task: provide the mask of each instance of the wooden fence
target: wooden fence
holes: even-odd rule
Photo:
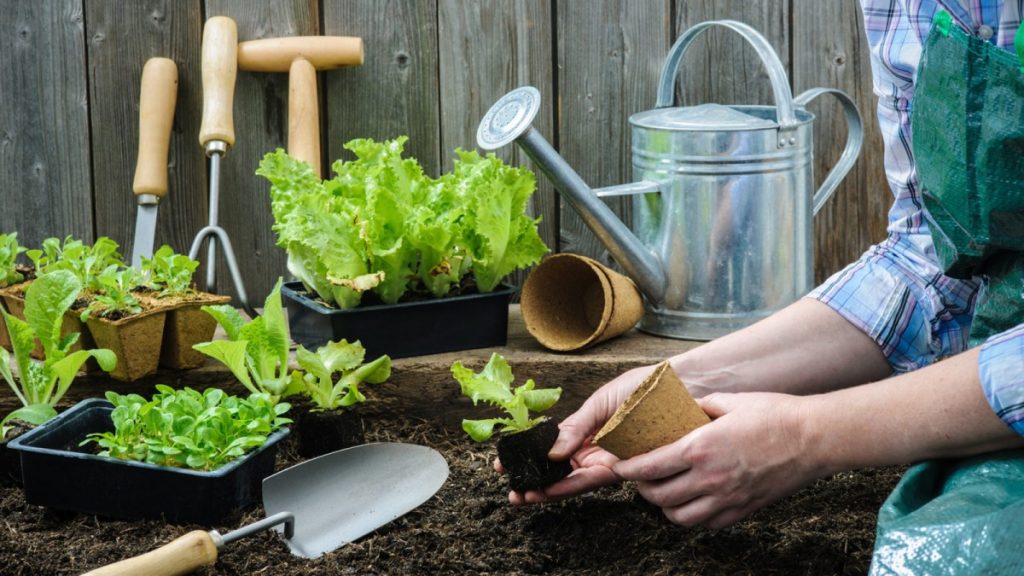
[[[409,136],[407,150],[433,175],[450,168],[455,147],[474,148],[477,123],[492,103],[510,89],[526,84],[538,87],[545,103],[535,124],[588,183],[596,187],[625,182],[631,177],[628,115],[653,107],[658,76],[669,47],[682,31],[704,20],[730,18],[751,24],[768,38],[786,67],[794,93],[818,86],[841,88],[859,104],[868,134],[861,159],[815,222],[816,278],[822,279],[883,237],[889,194],[883,175],[867,52],[858,2],[843,0],[0,0],[0,231],[17,231],[23,244],[36,247],[47,236],[113,237],[128,256],[137,207],[131,189],[137,147],[139,82],[143,63],[154,55],[172,58],[178,65],[179,85],[169,164],[170,193],[159,209],[157,240],[185,253],[208,218],[208,164],[198,141],[202,99],[200,51],[203,22],[213,15],[227,15],[238,23],[239,40],[298,35],[362,36],[367,54],[361,67],[319,73],[324,167],[346,154],[341,145],[352,138]],[[287,74],[238,72],[234,111],[237,143],[222,160],[220,219],[234,246],[251,300],[259,302],[285,268],[285,255],[274,243],[267,182],[253,173],[262,154],[287,144]],[[773,93],[755,52],[728,31],[713,30],[702,37],[684,60],[678,90],[681,103],[771,103]],[[542,236],[551,248],[606,258],[602,247],[541,175],[531,210],[543,217]],[[815,174],[819,183],[838,157],[846,138],[842,111],[829,98],[811,104],[816,120]],[[226,265],[218,263],[218,291],[231,293]],[[528,161],[511,145],[497,153],[514,164]],[[609,204],[628,219],[628,200]]]

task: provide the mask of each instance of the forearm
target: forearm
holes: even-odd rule
[[[806,398],[803,408],[806,448],[822,466],[822,474],[865,467],[915,462],[931,458],[960,457],[1013,447],[1024,447],[1024,440],[995,415],[983,394],[978,375],[978,350],[974,349],[917,371],[874,383]]]
[[[875,342],[826,305],[814,300],[802,299],[776,314],[747,328],[716,340],[670,359],[672,366],[695,396],[703,396],[712,392],[768,391],[802,395],[830,391],[882,379],[890,374],[891,369]]]

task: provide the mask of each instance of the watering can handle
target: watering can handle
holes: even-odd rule
[[[794,112],[794,102],[785,71],[775,51],[765,38],[753,28],[742,22],[730,20],[718,20],[700,23],[688,29],[679,37],[670,50],[660,77],[656,104],[657,108],[672,107],[674,102],[675,84],[679,66],[686,51],[695,39],[706,30],[714,26],[721,26],[737,32],[756,50],[767,70],[772,86],[778,112],[778,122],[782,131],[796,126],[797,122]]]
[[[812,214],[816,215],[833,194],[842,180],[855,163],[861,149],[864,135],[862,121],[855,102],[844,92],[836,89],[822,88],[814,88],[806,91],[797,96],[794,100],[796,106],[803,108],[812,100],[823,94],[831,94],[837,98],[841,104],[845,113],[847,121],[847,141],[843,153],[820,187],[815,193],[812,200],[813,210]]]

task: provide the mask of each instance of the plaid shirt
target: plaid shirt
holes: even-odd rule
[[[895,200],[888,214],[887,238],[867,251],[860,259],[829,279],[809,295],[834,308],[849,321],[876,340],[897,373],[911,371],[965,350],[979,284],[947,277],[939,267],[925,218],[920,186],[911,149],[910,114],[913,99],[915,71],[934,15],[939,8],[945,9],[962,29],[1011,51],[1024,7],[1024,0],[861,0],[872,63],[874,92],[878,98],[877,116],[885,147],[884,161],[887,178]],[[983,389],[994,411],[1018,433],[1024,435],[1024,323],[1005,333],[996,335],[983,344],[978,364]]]

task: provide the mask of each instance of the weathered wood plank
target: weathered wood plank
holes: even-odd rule
[[[441,0],[438,13],[439,29],[441,121],[441,145],[443,170],[451,170],[454,148],[475,149],[478,124],[493,103],[510,90],[525,85],[535,86],[545,99],[533,126],[549,139],[553,133],[554,88],[553,79],[552,14],[549,1],[541,0],[503,0],[495,2],[466,2],[459,0]],[[557,249],[557,198],[551,182],[537,173],[538,188],[529,207],[532,215],[541,216],[540,235],[553,252]],[[494,153],[512,165],[522,165],[528,160],[518,146],[510,145]],[[519,271],[509,280],[520,286],[528,271]]]
[[[17,232],[23,245],[37,248],[45,237],[70,235],[91,240],[93,236],[93,216],[83,10],[81,0],[26,2],[18,0],[0,0],[0,112],[0,232]]]
[[[556,144],[562,155],[591,187],[601,187],[628,182],[632,179],[629,116],[654,106],[659,71],[671,39],[671,11],[669,1],[628,2],[624,0],[562,0],[557,3],[558,99]],[[560,211],[560,250],[588,255],[609,262],[606,252],[575,212],[563,200]],[[628,197],[607,201],[614,211],[628,221],[631,201]]]
[[[862,15],[857,3],[841,2],[822,3],[811,0],[794,0],[794,30],[812,30],[816,33],[794,34],[793,82],[797,92],[817,86],[840,88],[849,94],[857,104],[864,122],[865,140],[859,160],[829,201],[815,219],[815,276],[820,281],[860,255],[871,244],[885,237],[886,211],[892,199],[884,174],[882,141],[876,118],[868,48],[863,29]],[[844,149],[846,131],[844,115],[838,105],[828,97],[823,97],[824,102],[811,104],[810,109],[817,114],[815,133],[815,180],[820,183]]]
[[[722,104],[772,104],[774,99],[767,73],[757,53],[735,32],[722,28],[712,28],[703,33],[688,50],[677,75],[677,104],[687,106],[708,102]],[[788,74],[791,68],[789,57],[793,31],[789,24],[789,2],[753,2],[701,0],[676,0],[676,16],[673,41],[692,26],[708,20],[732,19],[746,23],[758,31],[771,44]]]
[[[436,176],[440,169],[437,39],[437,0],[424,0],[413,2],[394,2],[386,0],[324,0],[324,34],[362,37],[366,57],[362,66],[330,72],[326,77],[327,153],[329,160],[325,168],[339,158],[352,159],[352,154],[342,148],[343,144],[354,138],[390,139],[407,134],[406,154],[418,159],[428,174]]]
[[[236,78],[234,105],[235,146],[221,159],[219,222],[230,238],[250,304],[260,306],[278,277],[287,275],[285,252],[276,246],[272,230],[273,220],[270,208],[269,182],[254,173],[263,155],[276,149],[287,147],[288,74],[239,71]],[[227,16],[237,23],[239,42],[273,37],[320,35],[318,0],[293,0],[269,2],[254,2],[247,0],[206,0],[206,17]],[[220,248],[216,265],[218,293],[234,294],[234,286]],[[197,128],[193,140],[196,152],[200,153]],[[200,251],[200,259],[205,262],[208,258],[206,249]]]
[[[159,207],[155,245],[168,244],[180,252],[186,252],[197,227],[206,216],[203,190],[203,156],[195,142],[199,124],[200,73],[198,65],[201,25],[201,7],[198,0],[179,2],[164,0],[125,3],[106,0],[87,0],[85,6],[87,29],[90,86],[89,108],[92,130],[93,193],[97,235],[109,236],[120,244],[124,258],[130,258],[137,208],[132,188],[138,146],[140,81],[143,65],[150,57],[167,57],[175,61],[178,68],[178,93],[169,154],[169,192]]]

